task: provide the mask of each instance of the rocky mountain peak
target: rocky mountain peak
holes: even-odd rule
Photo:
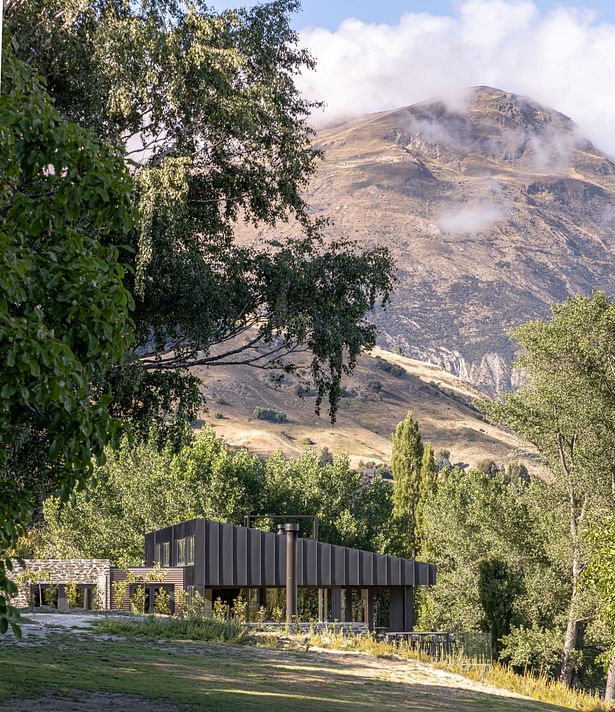
[[[571,119],[528,98],[489,87],[471,87],[461,101],[457,98],[453,103],[438,99],[420,103],[380,116],[383,124],[395,123],[395,130],[386,136],[411,151],[419,151],[439,160],[454,161],[473,156],[492,161],[503,161],[526,164],[539,162],[545,165],[553,161],[558,161],[579,144],[588,144],[578,134],[575,124]]]
[[[574,294],[600,289],[615,296],[615,164],[580,134],[572,119],[529,98],[483,86],[469,89],[462,101],[433,100],[356,119],[319,132],[316,142],[326,154],[306,196],[315,214],[333,218],[330,237],[349,236],[366,245],[387,245],[397,263],[399,282],[388,311],[377,314],[381,345],[411,357],[433,363],[490,392],[515,386],[511,368],[515,348],[508,335],[512,326],[549,315],[549,306]]]

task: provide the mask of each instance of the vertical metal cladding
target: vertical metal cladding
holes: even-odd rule
[[[146,534],[144,550],[146,565],[153,566],[156,546],[166,541],[171,544],[171,565],[176,563],[177,538],[194,535],[196,559],[193,571],[193,585],[216,588],[261,587],[284,587],[286,583],[286,539],[284,535],[199,519],[183,523]],[[352,587],[433,585],[436,580],[435,565],[300,538],[297,541],[297,585],[315,587]]]

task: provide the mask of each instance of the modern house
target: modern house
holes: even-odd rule
[[[157,563],[170,569],[182,567],[184,572],[184,588],[190,593],[197,591],[212,603],[219,597],[230,601],[244,589],[248,601],[255,597],[257,606],[264,601],[266,589],[286,589],[287,620],[292,620],[297,614],[297,589],[316,589],[323,593],[327,602],[322,608],[320,618],[350,622],[353,614],[352,597],[360,592],[363,616],[370,629],[374,627],[374,594],[387,592],[390,617],[388,628],[398,631],[412,630],[412,615],[415,586],[436,584],[435,565],[325,543],[309,538],[297,537],[297,524],[281,525],[277,534],[239,526],[218,523],[203,519],[195,519],[145,534],[145,565],[150,567]]]
[[[224,524],[202,519],[193,519],[145,535],[144,566],[125,570],[114,568],[105,560],[40,560],[27,562],[26,571],[33,572],[32,580],[23,572],[16,571],[20,585],[14,605],[26,605],[31,597],[40,604],[47,600],[43,592],[50,587],[56,589],[57,607],[66,607],[66,589],[70,582],[82,592],[78,601],[84,608],[93,607],[130,610],[131,595],[138,586],[145,589],[145,610],[152,610],[156,591],[166,590],[172,611],[180,602],[179,589],[185,591],[189,600],[198,592],[210,607],[218,598],[231,603],[240,593],[248,605],[248,619],[267,602],[268,593],[279,592],[285,602],[287,623],[296,620],[298,609],[298,593],[305,597],[318,592],[318,617],[320,621],[361,622],[374,629],[375,599],[386,601],[387,619],[383,627],[395,631],[411,631],[414,593],[415,586],[436,584],[435,565],[321,542],[313,538],[298,538],[298,525],[293,523],[279,525],[277,534],[247,527]],[[123,592],[119,597],[113,593],[119,590]]]

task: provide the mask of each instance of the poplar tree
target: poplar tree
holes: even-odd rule
[[[422,483],[424,447],[422,443],[418,424],[414,420],[410,411],[403,420],[398,424],[393,436],[392,455],[392,472],[394,479],[393,504],[393,515],[400,530],[399,555],[413,557],[418,553],[420,538],[419,523],[420,499],[423,488]]]

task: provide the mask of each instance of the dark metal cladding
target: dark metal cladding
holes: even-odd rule
[[[195,562],[189,576],[192,585],[217,588],[246,587],[261,587],[265,588],[284,587],[286,583],[286,537],[279,534],[201,519],[195,519],[146,534],[144,551],[146,567],[154,564],[156,545],[169,542],[171,551],[171,566],[177,566],[177,540],[187,536],[195,536]],[[333,545],[299,537],[297,541],[297,585],[313,587],[378,587],[434,585],[436,581],[436,565]]]

